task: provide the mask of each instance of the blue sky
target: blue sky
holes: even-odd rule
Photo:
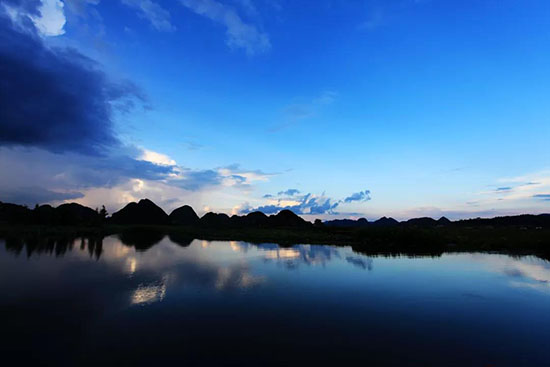
[[[26,203],[76,201],[92,206],[106,204],[111,211],[132,200],[147,196],[168,210],[188,202],[200,213],[210,210],[241,214],[258,208],[271,213],[287,206],[310,219],[390,215],[400,219],[424,215],[456,218],[549,211],[550,179],[550,2],[542,0],[489,0],[483,1],[419,0],[342,1],[222,0],[7,0],[2,6],[3,38],[21,37],[19,44],[30,43],[29,48],[2,47],[2,70],[21,69],[21,75],[38,75],[25,85],[4,83],[5,108],[20,104],[24,110],[8,110],[2,118],[0,168],[18,174],[0,179],[0,200]],[[33,84],[44,86],[37,102]],[[38,59],[29,49],[44,51]],[[60,98],[47,98],[54,90]]]

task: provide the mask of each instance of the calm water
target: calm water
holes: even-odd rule
[[[111,236],[101,242],[81,241],[26,246],[17,242],[0,240],[0,298],[1,336],[0,351],[3,359],[57,365],[256,365],[309,365],[330,362],[342,364],[358,360],[362,365],[475,366],[550,366],[550,263],[534,257],[514,258],[502,255],[480,254],[450,254],[435,258],[371,257],[359,254],[345,247],[299,245],[284,249],[272,244],[254,245],[243,242],[223,242],[189,241],[158,237],[133,239]]]

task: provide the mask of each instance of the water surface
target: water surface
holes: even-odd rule
[[[300,245],[283,248],[273,244],[254,245],[244,242],[210,242],[157,235],[147,236],[107,236],[104,240],[46,241],[39,244],[0,240],[0,314],[2,328],[0,350],[5,359],[54,365],[303,365],[359,362],[364,365],[481,366],[542,366],[550,364],[550,263],[539,258],[486,254],[450,254],[423,258],[368,256],[356,253],[347,247]]]

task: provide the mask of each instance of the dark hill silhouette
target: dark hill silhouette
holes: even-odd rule
[[[422,217],[420,218],[414,218],[410,219],[403,224],[410,226],[425,227],[432,227],[437,225],[438,221],[434,220],[433,218],[427,217]]]
[[[370,224],[366,218],[361,218],[357,220],[345,219],[338,219],[324,222],[325,225],[329,227],[366,227],[370,225]]]
[[[76,203],[63,204],[55,208],[49,205],[45,205],[39,206],[32,210],[24,206],[7,203],[0,203],[0,222],[15,224],[31,224],[54,225],[94,225],[99,224],[99,215],[95,210]]]
[[[201,217],[199,222],[201,226],[208,227],[226,227],[230,226],[230,220],[229,216],[223,213],[218,213],[208,212],[202,217]]]
[[[444,216],[443,216],[437,220],[438,225],[448,225],[452,223],[449,219]]]
[[[306,221],[302,218],[293,212],[289,210],[281,210],[277,215],[272,215],[268,218],[269,220],[269,225],[273,227],[306,227],[312,225],[311,223]]]
[[[170,213],[169,218],[170,224],[179,225],[196,225],[199,220],[198,216],[193,209],[193,208],[187,205],[185,205],[176,209],[175,209]]]
[[[35,208],[33,211],[33,223],[38,224],[43,224],[50,225],[55,224],[56,220],[56,212],[55,208],[50,205],[45,204]]]
[[[269,217],[261,212],[257,211],[255,212],[251,212],[244,216],[233,215],[230,219],[230,226],[236,228],[264,228],[269,226]]]
[[[242,225],[244,226],[261,227],[265,227],[269,225],[269,217],[263,213],[258,211],[247,214],[246,216],[242,217]]]
[[[454,223],[458,225],[475,226],[521,226],[550,227],[550,214],[538,214],[540,215],[522,214],[524,215],[510,216],[505,216],[490,218],[479,218],[460,220]]]
[[[68,225],[93,225],[97,223],[99,217],[98,213],[94,210],[88,207],[75,203],[69,203],[67,204],[63,204],[55,208],[55,221],[57,224]]]
[[[208,213],[199,219],[192,207],[186,205],[176,209],[169,216],[159,207],[150,200],[144,198],[137,203],[130,203],[120,210],[116,212],[107,220],[106,224],[133,225],[172,225],[197,226],[213,228],[251,228],[312,227],[314,225],[289,210],[283,210],[275,215],[267,216],[261,212],[253,212],[243,216],[234,215],[230,217],[222,213]],[[413,218],[401,223],[392,218],[386,217],[370,222],[363,218],[357,220],[341,219],[319,222],[316,228],[329,227],[392,227],[397,226],[406,228],[451,226],[456,227],[515,227],[550,228],[550,214],[541,214],[537,215],[525,214],[524,215],[506,216],[491,218],[477,218],[451,221],[445,217],[435,220],[429,217]],[[96,226],[103,223],[103,216],[96,210],[74,203],[62,204],[55,208],[49,205],[38,206],[31,210],[25,206],[9,203],[0,202],[0,224],[10,224],[28,225],[32,224],[49,225]]]
[[[32,219],[31,215],[31,211],[27,207],[15,204],[7,203],[0,202],[0,222],[4,223],[13,224],[30,224]]]
[[[110,222],[114,224],[126,225],[133,224],[168,224],[169,220],[168,215],[159,207],[150,200],[148,199],[141,199],[138,203],[132,202],[128,204],[122,209],[114,213],[110,219]]]
[[[396,226],[400,223],[398,221],[393,218],[389,217],[383,217],[377,220],[372,223],[372,226],[377,227],[389,227]]]

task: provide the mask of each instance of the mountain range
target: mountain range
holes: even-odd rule
[[[268,216],[259,211],[240,216],[209,212],[200,217],[196,213],[191,206],[185,205],[174,210],[168,215],[164,210],[148,199],[143,199],[138,202],[131,202],[108,218],[106,212],[97,210],[75,203],[62,204],[56,207],[46,205],[36,206],[33,210],[21,205],[0,202],[0,223],[15,224],[58,225],[71,225],[92,226],[105,224],[122,225],[155,225],[196,226],[208,228],[246,228],[311,227],[315,225],[289,210],[283,210],[276,214]],[[400,222],[390,217],[383,217],[375,221],[369,222],[365,217],[356,220],[346,219],[338,219],[322,222],[316,219],[315,226],[351,228],[386,227],[402,226],[407,227],[467,226],[517,226],[550,227],[550,214],[542,214],[536,215],[525,214],[521,215],[490,218],[478,218],[452,221],[444,217],[437,219],[427,217],[415,218]]]

